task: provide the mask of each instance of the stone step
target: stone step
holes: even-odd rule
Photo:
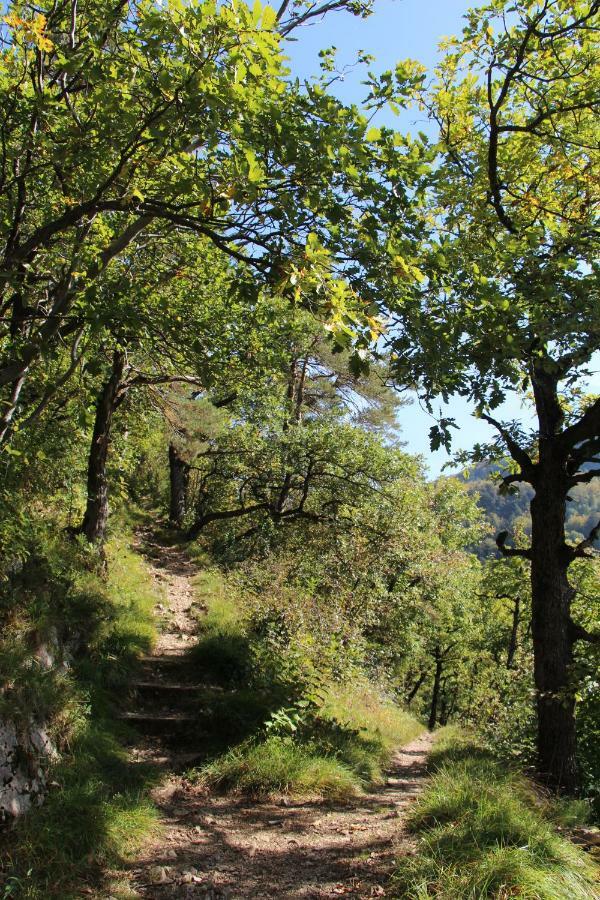
[[[194,673],[188,658],[183,655],[167,655],[163,656],[145,656],[140,659],[138,680],[147,682],[163,680],[175,683],[188,683],[194,680]]]
[[[206,692],[205,686],[192,683],[178,682],[171,682],[155,680],[138,680],[131,683],[132,688],[139,692],[146,693],[181,693],[185,694]]]
[[[139,657],[139,661],[143,666],[147,666],[153,668],[174,668],[185,667],[190,663],[184,654],[165,654],[160,656],[154,655],[146,655]]]
[[[142,733],[167,735],[171,733],[180,733],[185,726],[198,725],[198,717],[193,715],[182,713],[163,713],[141,712],[122,712],[117,716],[120,720],[133,726]]]

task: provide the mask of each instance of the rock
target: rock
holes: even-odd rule
[[[17,728],[14,722],[0,720],[0,821],[18,817],[35,805],[41,805],[47,788],[45,773],[49,762],[59,756],[44,728],[32,721]]]
[[[168,876],[169,872],[168,868],[163,866],[154,866],[149,869],[148,875],[150,880],[153,884],[165,883],[169,880]]]
[[[178,854],[175,850],[171,849],[165,853],[166,858],[171,859],[177,859]]]

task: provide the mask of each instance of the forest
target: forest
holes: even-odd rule
[[[9,0],[0,20],[0,898],[76,900],[386,897],[416,900],[600,899],[600,266],[600,0],[475,0],[440,46],[435,66],[408,57],[383,70],[371,45],[347,65],[343,42],[386,9],[388,27],[403,29],[405,4],[373,0],[219,0]],[[426,411],[428,446],[446,453],[447,468],[434,476],[400,424],[411,403]],[[468,426],[453,410],[459,400],[487,430],[488,442],[454,445]],[[308,75],[298,63],[303,47],[316,38],[321,50]],[[326,45],[333,21],[340,48]],[[347,78],[360,93],[348,101]]]

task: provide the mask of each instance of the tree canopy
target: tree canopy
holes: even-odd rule
[[[287,55],[288,43],[329,14],[369,15],[372,3],[353,0],[283,0],[280,6],[209,0],[55,0],[38,5],[16,0],[3,11],[0,34],[0,733],[14,735],[16,767],[74,768],[72,797],[83,802],[80,864],[90,870],[90,843],[125,808],[112,770],[123,768],[126,703],[141,695],[151,721],[192,743],[204,787],[242,784],[254,764],[272,784],[327,791],[337,779],[359,792],[381,779],[393,745],[421,731],[456,722],[477,734],[491,778],[507,760],[556,791],[598,802],[598,652],[600,400],[587,383],[600,352],[598,146],[600,0],[485,0],[465,16],[463,34],[445,40],[435,72],[410,59],[379,75],[369,54],[359,54],[365,97],[353,104],[341,100],[333,48],[321,50],[320,72],[299,80]],[[490,440],[457,455],[472,473],[430,479],[425,456],[411,454],[399,424],[401,407],[414,396],[431,415],[430,445],[452,450],[453,400],[461,397],[490,428]],[[539,846],[518,823],[515,846],[485,835],[482,852],[502,892],[523,893],[522,857]],[[413,896],[448,896],[467,881],[441,848],[436,864],[455,885],[427,876]],[[427,132],[412,136],[388,125],[387,113],[415,109],[428,119]],[[466,817],[456,815],[449,849],[475,842]],[[50,735],[57,757],[32,750],[31,729]],[[528,411],[518,422],[504,418],[505,400],[519,398]],[[190,700],[181,716],[163,715],[163,697]],[[62,774],[48,784],[50,810],[65,797]],[[510,813],[479,816],[479,827],[516,818]],[[460,776],[472,797],[472,751]],[[163,654],[149,683],[157,631]],[[1,862],[0,893],[15,895]],[[131,766],[158,750],[152,740]]]

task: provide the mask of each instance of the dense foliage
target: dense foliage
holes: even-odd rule
[[[69,890],[90,857],[101,866],[117,859],[129,826],[132,846],[154,824],[146,773],[133,779],[114,720],[115,700],[153,640],[157,593],[140,559],[142,532],[180,543],[197,565],[198,635],[190,665],[213,686],[200,764],[190,776],[206,787],[268,795],[284,789],[342,798],[380,779],[392,747],[428,727],[463,722],[486,745],[441,771],[412,819],[423,853],[397,879],[424,896],[491,896],[506,867],[516,891],[559,874],[560,891],[533,896],[585,896],[589,874],[534,806],[518,767],[596,807],[600,798],[598,656],[600,400],[585,393],[585,378],[600,344],[597,254],[597,156],[595,0],[494,0],[469,13],[462,37],[448,41],[432,84],[418,63],[400,63],[394,74],[367,75],[368,96],[361,108],[335,98],[332,56],[325,51],[321,76],[303,84],[288,71],[284,41],[334,9],[365,16],[369,4],[346,2],[268,6],[208,0],[118,3],[66,0],[40,6],[18,1],[5,10],[0,33],[0,600],[0,724],[44,727],[55,750],[56,791],[42,812],[31,812],[7,846],[17,874],[0,883],[6,897],[17,895],[34,867],[29,898]],[[396,419],[406,389],[415,390],[431,411],[436,397],[466,396],[499,438],[472,451],[472,475],[426,480],[422,461],[406,452]],[[383,106],[419,103],[439,131],[436,142],[371,124]],[[527,397],[536,410],[533,428],[497,421],[495,411],[510,392]],[[432,444],[450,446],[451,417],[432,427]],[[457,827],[466,854],[447,868],[443,849],[456,841]],[[64,829],[64,846],[49,854],[52,829]],[[477,878],[489,867],[486,895]]]

